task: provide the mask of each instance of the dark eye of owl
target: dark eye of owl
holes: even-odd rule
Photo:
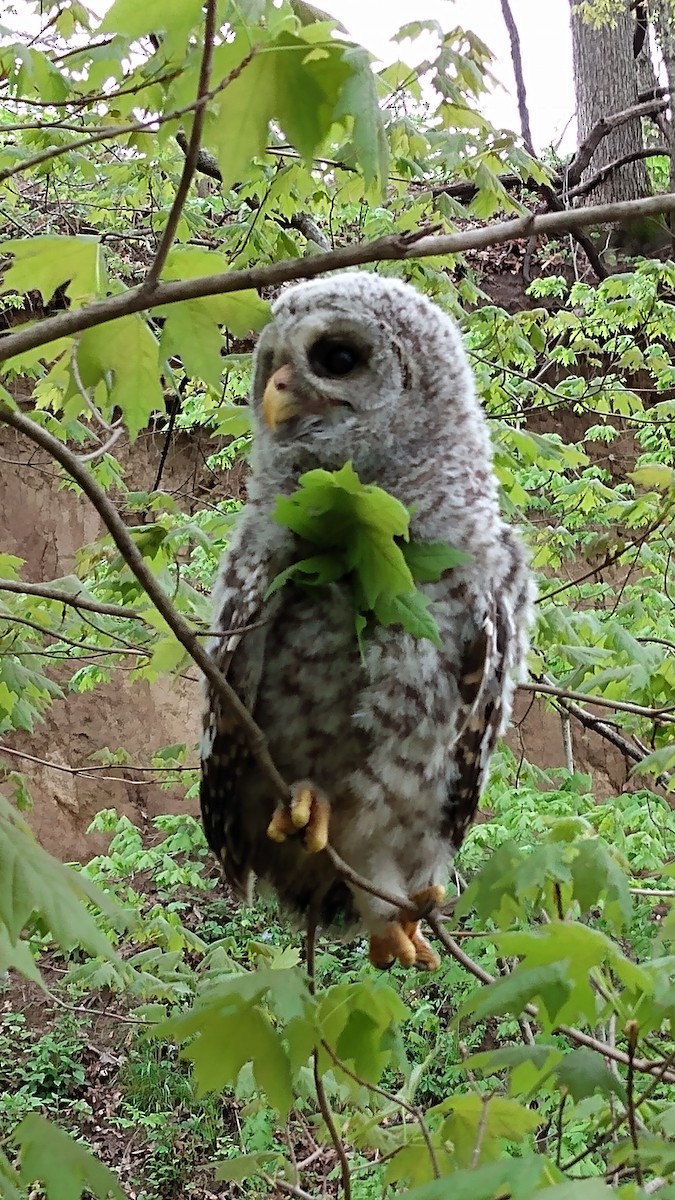
[[[310,365],[315,374],[322,377],[337,378],[345,377],[362,364],[363,360],[362,352],[350,342],[337,338],[324,337],[316,341],[307,352]]]

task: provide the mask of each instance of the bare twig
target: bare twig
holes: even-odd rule
[[[626,1026],[626,1030],[628,1046],[628,1065],[626,1087],[627,1096],[626,1101],[628,1127],[634,1151],[634,1168],[637,1182],[641,1187],[643,1180],[639,1152],[639,1144],[634,1090],[635,1078],[635,1071],[634,1062],[639,1030],[636,1021],[630,1020]]]
[[[94,450],[84,454],[76,456],[81,463],[85,463],[97,460],[110,451],[123,434],[124,430],[122,426],[118,426],[113,431],[105,442]]]
[[[183,766],[177,767],[149,767],[123,763],[117,764],[113,763],[103,766],[74,767],[67,764],[61,764],[35,756],[23,751],[19,751],[0,743],[0,758],[6,755],[43,766],[55,771],[76,777],[142,786],[147,786],[161,783],[166,781],[157,777],[161,774],[176,774],[192,772],[198,770],[198,766],[190,767]],[[148,778],[138,779],[123,775],[116,776],[102,773],[112,769],[148,774]]]
[[[594,225],[675,212],[675,192],[639,200],[519,217],[452,234],[430,234],[422,230],[412,234],[394,235],[299,259],[288,260],[268,266],[248,268],[216,275],[160,283],[154,291],[152,306],[165,306],[188,299],[261,288],[301,279],[312,278],[327,272],[380,261],[403,261],[431,256],[450,255],[535,236],[569,232]],[[0,336],[0,361],[120,317],[143,311],[148,307],[148,297],[140,285],[126,291],[50,317],[31,325]]]
[[[615,171],[632,162],[670,154],[669,147],[662,145],[658,145],[645,148],[641,148],[629,154],[624,155],[610,162],[583,182],[570,189],[566,194],[568,199],[578,198],[592,191],[610,175]]]
[[[27,627],[54,639],[59,642],[83,650],[98,653],[125,655],[132,655],[136,657],[148,657],[152,651],[140,648],[128,647],[123,648],[95,646],[70,638],[57,630],[52,630],[27,618],[21,617],[12,613],[6,613],[0,612],[0,622],[4,622],[10,625],[19,625]]]
[[[529,153],[534,155],[534,150],[527,103],[519,35],[517,26],[508,0],[501,0],[501,9],[510,40],[512,62],[515,76],[518,107],[523,141]]]
[[[192,130],[186,153],[180,182],[156,253],[141,287],[149,293],[154,291],[171,248],[194,174],[199,153],[205,114],[204,100],[208,95],[212,61],[216,16],[216,0],[207,0],[206,7],[204,41]]]

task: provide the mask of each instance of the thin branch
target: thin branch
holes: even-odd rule
[[[183,166],[180,182],[154,259],[141,286],[149,292],[153,291],[157,284],[174,239],[194,174],[199,153],[205,114],[204,101],[208,94],[213,54],[216,16],[216,0],[207,0],[206,7],[204,41],[196,99],[196,107],[191,134]]]
[[[640,149],[613,160],[583,182],[569,190],[566,194],[568,199],[576,198],[588,194],[601,183],[611,174],[623,166],[632,162],[671,154],[667,146],[659,145]]]
[[[351,1200],[351,1171],[345,1148],[335,1123],[319,1068],[319,1053],[317,1044],[313,1052],[313,1075],[319,1108],[340,1164],[343,1194],[344,1200]],[[310,993],[313,997],[316,993],[315,957],[317,926],[317,914],[310,908],[307,921],[306,944],[306,966]]]
[[[518,107],[523,141],[528,152],[534,156],[534,150],[530,124],[523,70],[520,40],[517,26],[508,0],[501,0],[501,10],[508,33],[510,41],[512,62],[515,76]]]
[[[199,767],[146,767],[133,764],[109,764],[104,767],[93,766],[80,768],[43,759],[25,752],[19,751],[0,743],[0,758],[5,755],[31,762],[74,777],[145,786],[165,783],[167,781],[158,777],[158,773],[170,774],[197,771]],[[115,776],[101,773],[112,769],[152,773],[153,777],[141,779],[131,778],[125,775]]]
[[[106,442],[94,450],[84,454],[77,456],[79,461],[83,463],[91,462],[99,459],[108,453],[125,432],[123,426],[119,426],[113,430]]]
[[[566,169],[565,176],[568,187],[573,187],[580,183],[582,174],[588,166],[600,142],[613,130],[625,123],[636,118],[649,115],[667,108],[669,102],[663,98],[653,98],[606,117],[601,118],[591,130],[586,138],[579,148],[573,160]]]
[[[569,690],[545,683],[536,682],[521,684],[518,690],[536,694],[546,694],[570,700],[583,702],[617,711],[627,712],[664,723],[675,723],[675,715],[673,715],[673,706],[661,709],[650,708],[626,702],[611,700],[578,691]]]
[[[436,911],[427,915],[427,922],[437,938],[455,961],[459,962],[466,970],[481,982],[488,985],[495,982],[495,978],[471,958],[457,943],[444,927],[440,914]],[[606,1058],[628,1066],[630,1055],[573,1027],[561,1025],[554,1027],[553,1032],[562,1035],[574,1043],[596,1051]],[[633,1059],[633,1069],[638,1072],[657,1076],[665,1082],[675,1082],[675,1071],[669,1071],[664,1068],[664,1064],[645,1059]],[[537,1019],[538,1011],[535,1005],[527,1004],[524,1009],[527,1015]]]
[[[70,638],[56,630],[52,630],[38,623],[11,613],[0,612],[0,622],[28,627],[71,647],[97,653],[125,655],[132,655],[136,657],[149,657],[152,651],[144,649],[128,647],[120,648],[92,645]]]
[[[66,593],[57,588],[52,588],[46,585],[4,579],[0,578],[0,590],[21,595],[30,595],[106,616],[143,621],[144,619],[140,612],[120,606],[91,600],[80,596],[76,593]]]
[[[635,1052],[637,1044],[639,1029],[636,1021],[630,1019],[626,1026],[626,1030],[628,1045],[628,1065],[626,1087],[627,1096],[626,1101],[628,1127],[634,1151],[634,1167],[637,1184],[641,1186],[643,1182],[642,1171],[639,1154],[639,1142],[634,1089],[635,1081]]]
[[[627,219],[675,212],[675,192],[638,200],[521,217],[451,234],[432,235],[423,229],[412,234],[394,235],[299,259],[288,260],[262,267],[252,267],[216,275],[160,283],[153,294],[152,306],[165,306],[189,299],[261,288],[314,277],[328,272],[381,261],[402,261],[433,256],[451,255],[536,236],[570,232],[598,224],[622,222]],[[0,337],[0,361],[120,317],[140,312],[148,307],[148,296],[141,286],[95,301],[79,309],[66,311]]]
[[[64,145],[55,145],[10,167],[0,170],[0,184],[14,175],[25,172],[35,167],[60,156],[106,140],[113,140],[129,133],[151,130],[190,112],[197,112],[221,91],[236,79],[253,58],[255,50],[251,50],[237,67],[216,86],[197,100],[167,113],[157,114],[123,125],[105,127],[88,136]]]
[[[244,734],[250,751],[269,782],[273,794],[286,801],[288,797],[288,789],[271,758],[264,735],[211,657],[202,646],[188,623],[176,610],[144,559],[119,514],[101,487],[77,457],[53,436],[21,413],[0,404],[0,420],[11,426],[50,454],[76,482],[94,506],[127,564],[178,640],[195,662],[238,723]]]
[[[373,885],[370,881],[353,870],[337,853],[330,844],[326,848],[326,852],[337,872],[344,881],[359,889],[384,901],[396,909],[409,912],[412,917],[419,917],[419,909],[407,897],[386,891]]]
[[[430,1132],[421,1109],[409,1103],[401,1097],[363,1078],[345,1064],[326,1040],[322,1039],[321,1044],[335,1065],[359,1085],[388,1101],[390,1103],[402,1109],[415,1119],[419,1126],[427,1149],[434,1178],[440,1178],[441,1174],[435,1150],[431,1138]]]

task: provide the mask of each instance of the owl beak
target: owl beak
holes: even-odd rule
[[[278,425],[297,415],[302,411],[300,403],[293,392],[294,376],[293,367],[289,364],[284,364],[273,373],[264,390],[262,407],[264,419],[269,428],[274,431]]]

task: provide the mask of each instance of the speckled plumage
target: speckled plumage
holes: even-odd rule
[[[531,613],[531,583],[519,538],[500,519],[487,428],[456,327],[442,311],[410,286],[366,272],[349,272],[287,289],[273,306],[274,319],[258,341],[252,396],[256,433],[247,503],[222,566],[214,598],[216,627],[225,630],[262,621],[253,631],[212,642],[210,650],[264,732],[274,761],[287,782],[311,779],[330,799],[330,842],[351,867],[385,890],[409,896],[446,880],[449,861],[474,816],[491,750],[509,718],[515,677],[522,668]],[[362,662],[356,645],[350,597],[339,583],[311,593],[289,584],[265,602],[265,590],[278,572],[305,553],[290,532],[271,518],[277,495],[294,490],[300,473],[317,466],[336,470],[350,459],[363,482],[376,482],[413,510],[411,534],[415,540],[448,542],[473,557],[425,588],[442,636],[442,649],[395,628],[374,627]],[[285,906],[302,915],[313,901],[327,927],[380,934],[394,913],[386,903],[338,881],[325,853],[308,854],[298,836],[278,845],[265,834],[275,805],[269,788],[217,698],[207,689],[203,742],[202,810],[208,840],[231,881],[244,893],[253,874],[271,884]],[[270,376],[288,363],[302,412],[271,431],[261,418],[262,396]],[[346,378],[326,378],[314,372],[307,351],[326,336],[357,345],[364,361]]]

